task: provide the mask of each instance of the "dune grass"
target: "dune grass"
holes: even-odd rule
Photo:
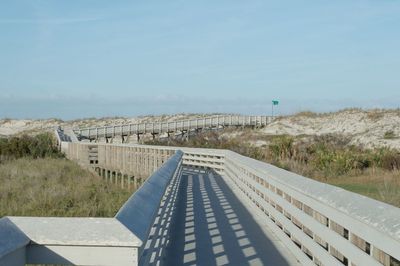
[[[349,175],[328,180],[327,183],[334,185],[353,192],[388,203],[395,206],[400,207],[400,170],[389,171],[380,169],[370,169],[358,174]]]
[[[113,217],[119,209],[133,192],[127,189],[123,189],[116,185],[106,182],[96,175],[82,168],[75,163],[63,158],[42,158],[34,159],[25,157],[0,163],[0,217],[7,216],[43,216],[76,217]]]

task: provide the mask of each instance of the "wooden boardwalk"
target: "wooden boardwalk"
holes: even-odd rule
[[[185,173],[182,178],[176,216],[172,224],[170,245],[167,252],[166,265],[272,265],[276,266],[297,264],[293,257],[286,249],[282,249],[281,243],[272,236],[265,233],[246,208],[225,183],[221,176],[210,173]]]
[[[116,125],[78,129],[74,129],[74,133],[81,139],[95,140],[99,138],[113,138],[117,136],[125,137],[133,135],[151,134],[155,135],[164,133],[168,134],[176,132],[187,132],[194,131],[206,128],[214,128],[234,126],[238,126],[247,127],[247,126],[258,127],[264,126],[268,124],[272,121],[272,117],[264,116],[250,116],[228,115],[222,116],[214,116],[188,120],[183,120],[171,122],[165,122],[143,123],[136,124]]]

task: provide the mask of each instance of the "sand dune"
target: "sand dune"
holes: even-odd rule
[[[321,114],[306,112],[290,116],[285,116],[277,118],[272,124],[260,130],[255,131],[256,134],[263,135],[278,135],[285,134],[297,136],[302,135],[340,134],[351,138],[351,143],[357,145],[361,145],[368,148],[383,147],[388,147],[400,149],[400,110],[371,110],[350,109],[337,112]],[[14,120],[6,119],[0,120],[0,136],[8,136],[22,134],[35,134],[44,131],[50,131],[59,125],[72,128],[98,126],[117,124],[135,123],[161,121],[172,121],[184,119],[189,119],[204,116],[208,116],[211,114],[179,114],[175,115],[146,116],[127,118],[116,118],[84,119],[69,121],[63,121],[55,119],[39,120]]]
[[[350,144],[361,145],[368,148],[383,147],[388,147],[400,149],[400,110],[369,110],[367,111],[355,109],[351,109],[332,113],[321,114],[307,113],[302,113],[292,116],[281,117],[265,128],[261,130],[261,133],[271,135],[282,134],[295,135],[293,136],[304,135],[342,134],[352,139]]]

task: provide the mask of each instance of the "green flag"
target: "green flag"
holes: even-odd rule
[[[279,101],[277,100],[272,100],[272,104],[274,105],[278,105],[279,103]]]

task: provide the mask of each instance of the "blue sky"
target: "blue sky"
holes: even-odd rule
[[[270,114],[271,99],[280,99],[279,112],[283,114],[304,110],[330,111],[348,107],[377,108],[400,108],[400,2],[395,0],[275,1],[121,1],[85,0],[54,1],[50,0],[5,0],[0,2],[0,117],[23,118],[41,118],[56,117],[67,119],[82,117],[123,116],[185,112],[234,112],[248,114]]]

